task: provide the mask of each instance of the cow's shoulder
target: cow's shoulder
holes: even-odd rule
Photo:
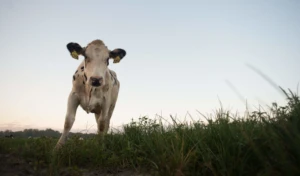
[[[118,79],[117,76],[116,72],[112,70],[108,69],[110,74],[111,80],[112,80],[113,86],[119,86],[119,84],[120,84]]]
[[[84,93],[84,89],[87,79],[87,78],[84,72],[84,66],[83,62],[82,62],[75,71],[75,72],[72,77],[73,86],[73,90],[76,92],[80,92],[83,91]]]
[[[113,77],[117,78],[117,76],[116,72],[110,69],[108,69],[110,73]]]

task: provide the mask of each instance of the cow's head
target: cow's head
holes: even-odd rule
[[[114,63],[118,63],[126,54],[126,51],[122,49],[116,49],[112,51],[109,50],[101,40],[94,40],[85,47],[83,49],[79,44],[71,42],[67,44],[67,48],[71,54],[72,58],[78,59],[78,55],[81,55],[85,57],[84,64],[84,70],[87,81],[88,84],[92,86],[97,87],[102,86],[106,84],[105,75],[108,71],[109,59],[113,59]]]

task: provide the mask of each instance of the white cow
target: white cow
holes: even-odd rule
[[[56,149],[60,148],[65,142],[75,120],[76,111],[79,105],[88,113],[94,113],[97,124],[99,134],[103,135],[107,133],[109,126],[111,117],[113,113],[118,96],[120,85],[116,73],[108,68],[109,63],[109,59],[113,59],[114,63],[118,63],[126,54],[126,51],[122,49],[117,49],[110,51],[101,40],[94,40],[85,47],[82,48],[78,43],[68,43],[67,48],[73,58],[78,59],[78,55],[84,56],[84,60],[79,66],[73,76],[73,88],[69,95],[63,133],[56,145]]]

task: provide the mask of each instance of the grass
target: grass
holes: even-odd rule
[[[215,114],[215,118],[211,119],[207,118],[207,124],[197,120],[190,124],[178,122],[174,119],[168,126],[162,125],[162,119],[153,120],[143,117],[124,126],[122,132],[111,132],[103,140],[96,136],[80,140],[78,135],[72,136],[58,153],[52,153],[57,139],[43,137],[38,139],[0,139],[0,153],[9,153],[25,159],[37,171],[46,167],[48,175],[59,175],[62,168],[71,168],[73,175],[82,175],[82,169],[98,169],[113,173],[119,170],[128,169],[155,175],[220,175],[224,176],[269,175],[300,175],[300,105],[299,96],[291,91],[287,92],[283,90],[287,98],[287,105],[279,108],[276,103],[272,104],[270,112],[255,111],[245,117],[236,117],[221,109]]]

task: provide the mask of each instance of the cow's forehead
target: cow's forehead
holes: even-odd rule
[[[104,42],[101,40],[95,40],[91,42],[87,45],[87,47],[91,45],[94,45],[99,46],[104,45],[105,46]]]

